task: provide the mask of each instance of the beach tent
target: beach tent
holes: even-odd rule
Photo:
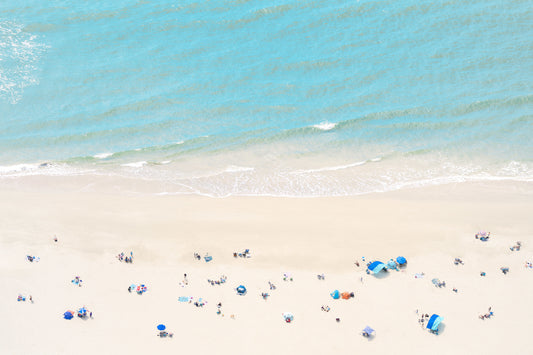
[[[407,260],[404,258],[406,257],[400,256],[396,258],[396,260],[399,265],[403,265],[407,263]]]
[[[339,299],[340,297],[340,292],[337,290],[336,290],[331,293],[330,294],[333,299]]]
[[[157,325],[157,329],[161,331],[165,330],[166,328],[166,326],[162,324],[158,324],[160,325]]]
[[[66,311],[64,314],[64,319],[65,319],[69,320],[73,318],[73,312],[71,311]]]
[[[368,266],[368,270],[372,271],[375,274],[379,273],[382,270],[386,267],[385,264],[379,261],[373,261],[375,262],[371,262]]]
[[[286,322],[289,323],[293,321],[294,317],[292,313],[286,312],[282,314],[284,315],[283,316]]]
[[[246,290],[245,286],[241,285],[237,287],[236,290],[239,295],[243,295],[246,294],[247,290]]]
[[[443,319],[444,318],[437,315],[438,314],[433,314],[430,318],[427,324],[426,328],[432,330],[432,331],[436,331],[437,330],[440,323],[441,323]]]

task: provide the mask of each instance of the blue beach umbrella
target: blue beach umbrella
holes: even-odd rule
[[[65,319],[69,320],[73,318],[73,315],[71,311],[68,311],[64,313],[64,319]]]
[[[166,326],[162,324],[158,324],[160,325],[157,325],[157,329],[161,331],[165,330],[166,328]]]
[[[241,285],[237,287],[236,290],[239,295],[244,295],[246,293],[246,289],[245,286]]]
[[[404,258],[406,257],[400,256],[396,258],[396,262],[397,260],[398,264],[403,265],[407,263],[407,260]]]
[[[371,335],[375,330],[368,326],[366,326],[363,330],[363,332],[368,333],[366,334]]]
[[[331,294],[330,292],[331,297],[335,299],[339,299],[340,298],[340,294],[339,290],[337,290],[333,291]]]
[[[379,261],[374,261],[368,265],[368,269],[374,273],[375,274],[379,273],[382,270],[386,267],[385,264]]]
[[[433,314],[430,318],[427,324],[426,328],[432,330],[432,331],[436,331],[438,327],[438,325],[442,322],[443,318],[443,317],[436,315],[438,314]]]
[[[393,262],[395,261],[391,259],[387,264],[387,267],[390,268],[395,269],[397,266],[395,262]]]

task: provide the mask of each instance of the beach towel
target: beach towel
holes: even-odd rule
[[[178,298],[178,301],[181,302],[190,302],[188,301],[192,298],[188,297],[182,296]]]

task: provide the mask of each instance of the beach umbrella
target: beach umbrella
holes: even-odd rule
[[[396,260],[398,263],[398,264],[402,265],[407,263],[407,260],[404,258],[406,257],[400,256],[396,258]]]
[[[331,294],[330,292],[331,297],[335,299],[339,299],[340,297],[340,292],[337,290],[333,291]]]
[[[246,289],[245,286],[241,285],[237,287],[236,290],[239,295],[244,295],[246,293]]]
[[[161,331],[165,330],[166,328],[166,326],[162,324],[158,324],[160,325],[157,325],[157,329]]]
[[[371,262],[368,266],[368,269],[374,273],[375,274],[379,273],[382,270],[386,267],[385,264],[379,261],[373,261],[375,262]]]
[[[371,335],[375,330],[368,326],[366,326],[363,330],[363,332],[368,333],[366,334]]]
[[[391,259],[387,264],[388,267],[394,269],[397,267],[397,266],[394,260]]]
[[[442,322],[443,318],[443,317],[438,316],[437,314],[433,314],[430,318],[427,324],[426,328],[432,330],[432,331],[436,331],[438,327],[438,325]]]
[[[282,314],[284,315],[283,316],[286,322],[289,323],[293,321],[294,317],[294,315],[292,313],[286,312]]]
[[[87,314],[87,310],[83,307],[79,309],[78,312],[78,317],[85,317]]]
[[[73,318],[73,313],[72,311],[68,311],[64,313],[64,319],[65,319],[69,320]]]

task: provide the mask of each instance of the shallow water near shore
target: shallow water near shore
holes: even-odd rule
[[[152,193],[197,194],[219,197],[234,195],[309,196],[344,196],[454,182],[505,180],[532,182],[533,178],[532,105],[533,74],[531,12],[528,1],[475,1],[408,2],[275,1],[268,4],[259,1],[169,2],[145,2],[81,3],[64,7],[60,2],[39,2],[28,0],[0,4],[0,114],[3,128],[0,132],[0,179],[32,175],[63,176],[118,176],[156,182]]]

